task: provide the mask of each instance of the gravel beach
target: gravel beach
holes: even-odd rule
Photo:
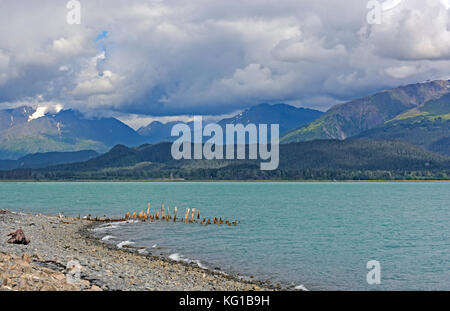
[[[91,235],[90,229],[99,223],[75,218],[27,214],[4,211],[0,211],[0,290],[116,290],[187,291],[196,290],[217,291],[270,290],[276,289],[266,283],[253,283],[244,281],[231,276],[203,269],[193,264],[181,263],[150,255],[143,255],[102,243]],[[74,284],[66,283],[67,265],[69,261],[77,261],[81,266],[81,281]],[[31,242],[27,245],[7,243],[9,233],[21,228]]]

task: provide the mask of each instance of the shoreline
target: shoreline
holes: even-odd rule
[[[126,183],[162,183],[160,182],[169,183],[186,183],[190,182],[195,183],[218,183],[222,182],[227,183],[431,183],[450,182],[450,179],[413,179],[409,180],[405,179],[393,180],[312,180],[314,179],[308,180],[182,180],[160,179],[125,179],[121,180],[109,179],[102,180],[90,179],[58,180],[32,180],[28,179],[24,180],[0,180],[0,183],[18,183],[16,182],[25,183],[96,183],[94,182],[103,183],[117,183],[121,182]]]
[[[102,222],[91,221],[69,217],[48,216],[40,214],[30,214],[7,211],[0,211],[0,255],[21,263],[17,266],[29,265],[27,272],[21,272],[20,280],[15,283],[11,281],[16,287],[8,285],[0,284],[0,290],[38,290],[27,283],[33,281],[22,279],[29,276],[31,271],[40,275],[43,268],[50,276],[47,281],[43,283],[41,288],[48,290],[124,290],[138,291],[142,290],[183,291],[187,290],[214,291],[255,291],[282,290],[279,286],[267,282],[242,280],[235,276],[201,268],[195,264],[176,261],[159,256],[140,254],[105,243],[94,237],[90,230]],[[66,284],[65,272],[67,263],[71,260],[77,260],[81,265],[81,283],[74,285]],[[7,233],[22,228],[27,238],[31,240],[29,245],[6,244]],[[56,278],[56,285],[51,282]],[[7,274],[0,269],[1,274]]]

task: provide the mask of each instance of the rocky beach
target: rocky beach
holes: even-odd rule
[[[230,291],[269,290],[276,289],[267,283],[249,282],[218,272],[203,269],[194,264],[188,264],[146,254],[138,254],[135,249],[120,249],[115,246],[102,243],[91,234],[91,229],[101,223],[70,217],[27,214],[0,210],[0,290],[63,290],[118,291],[127,290],[138,291],[142,290],[155,291]],[[28,245],[8,243],[8,235],[21,228],[29,241]],[[71,262],[79,263],[81,277],[75,280],[67,278],[73,274],[67,265]]]

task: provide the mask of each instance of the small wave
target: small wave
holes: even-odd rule
[[[206,270],[207,269],[209,268],[205,265],[200,262],[202,261],[196,260],[194,261],[192,261],[198,265],[198,267],[199,267]]]
[[[137,220],[125,220],[127,221],[118,222],[121,224],[135,223],[139,223],[141,221]]]
[[[209,268],[200,262],[202,261],[196,260],[192,260],[188,258],[183,258],[183,256],[178,253],[174,253],[174,254],[169,255],[169,259],[173,260],[174,261],[181,262],[179,261],[184,262],[190,264],[190,263],[194,263],[199,267],[205,270]]]
[[[119,248],[121,248],[125,245],[128,245],[135,244],[135,242],[129,241],[123,241],[117,244],[118,249]]]
[[[115,236],[109,235],[105,236],[100,240],[104,241],[111,240],[109,239],[115,238]]]
[[[182,260],[180,255],[177,253],[175,253],[170,255],[169,254],[169,258],[172,260],[176,261],[180,261]]]
[[[130,220],[126,220],[118,221],[114,222],[114,224],[119,224],[117,225],[125,224],[134,223],[138,223],[141,221],[137,220],[133,220],[129,219]]]
[[[112,222],[100,225],[92,229],[91,230],[91,231],[96,232],[101,232],[119,228],[120,225],[133,223],[137,223],[140,221],[136,220],[128,220],[124,221]]]
[[[91,230],[91,231],[96,232],[102,232],[107,231],[109,230],[118,228],[118,225],[110,223],[106,224],[105,224],[92,229]]]
[[[250,278],[251,277],[239,275],[236,277],[240,280],[250,282],[253,280]],[[219,273],[222,271],[218,271]]]
[[[148,251],[145,249],[139,249],[138,252],[140,254],[145,254],[143,255],[148,254]]]
[[[155,249],[158,248],[158,244],[155,244],[151,247]]]
[[[294,288],[294,289],[304,291],[310,291],[303,285],[299,285],[295,287]]]

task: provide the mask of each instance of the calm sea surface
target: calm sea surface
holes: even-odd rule
[[[286,285],[302,285],[312,290],[450,290],[450,183],[223,183],[0,183],[0,207],[12,210],[71,215],[123,216],[127,211],[145,211],[150,201],[153,213],[164,203],[172,211],[177,205],[179,217],[183,217],[186,207],[199,209],[202,217],[220,217],[231,220],[238,219],[242,223],[235,227],[193,224],[171,223],[147,223],[121,224],[113,228],[95,231],[98,236],[113,236],[106,242],[117,244],[123,241],[133,241],[135,245],[148,247],[149,252],[166,256],[179,260],[191,260],[212,269],[219,268],[223,271],[257,279],[269,280]],[[366,281],[367,270],[366,265],[369,260],[378,260],[381,265],[381,284],[369,286]]]

